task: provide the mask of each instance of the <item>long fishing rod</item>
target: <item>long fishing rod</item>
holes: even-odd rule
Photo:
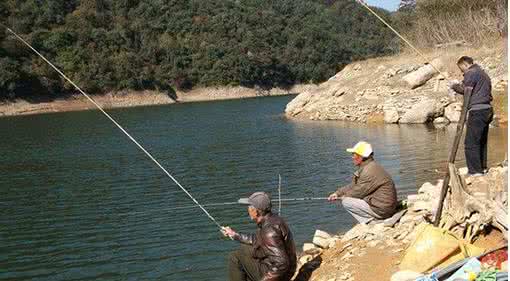
[[[29,48],[47,63],[60,75],[72,85],[89,101],[102,113],[116,126],[151,160],[192,200],[207,216],[213,223],[221,229],[224,229],[211,214],[193,197],[191,193],[187,190],[165,169],[154,156],[150,153],[133,137],[111,116],[97,103],[87,94],[69,78],[52,63],[38,51],[33,47],[14,31],[8,27],[1,23],[0,23],[5,29],[16,37],[20,41]]]
[[[357,0],[358,4],[359,3],[371,13],[385,25],[402,40],[409,46],[420,56],[426,61],[428,61],[428,60],[422,52],[421,52],[408,40],[396,30],[385,20],[380,16],[372,9],[362,0]],[[445,79],[447,79],[447,76],[441,72],[438,68],[431,63],[427,63]]]

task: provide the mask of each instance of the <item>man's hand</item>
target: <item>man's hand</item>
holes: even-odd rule
[[[333,193],[329,195],[328,200],[329,201],[334,201],[338,199],[338,195],[335,193]]]
[[[231,239],[235,238],[234,237],[237,233],[229,227],[228,226],[226,227],[222,227],[221,230],[222,234],[226,237],[229,237]]]
[[[462,83],[458,80],[449,80],[448,83],[448,88],[453,88],[457,85],[461,84]]]

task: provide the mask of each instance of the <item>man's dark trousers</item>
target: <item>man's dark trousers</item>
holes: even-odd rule
[[[489,125],[492,121],[493,117],[493,111],[491,107],[487,109],[471,110],[468,117],[465,141],[465,155],[468,169],[468,173],[473,174],[480,173],[484,173],[484,170],[487,169],[487,143],[488,139]]]
[[[241,244],[239,249],[231,253],[229,259],[229,281],[257,281],[263,278],[263,274],[262,269],[260,264],[253,256],[253,248],[251,245]]]

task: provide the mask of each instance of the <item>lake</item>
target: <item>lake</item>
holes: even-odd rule
[[[222,238],[215,225],[197,208],[187,208],[194,203],[98,111],[85,111],[4,118],[0,120],[0,280],[226,280],[228,252],[237,246],[236,242]],[[456,126],[439,129],[423,125],[372,125],[351,123],[290,120],[283,117],[282,113],[291,96],[120,109],[108,111],[136,138],[203,204],[233,202],[256,191],[271,192],[276,199],[279,173],[282,178],[282,198],[323,197],[349,181],[354,169],[346,149],[362,139],[373,143],[376,159],[394,176],[400,198],[416,191],[421,184],[442,177],[435,170],[444,168]],[[323,201],[283,202],[282,214],[289,222],[299,248],[304,241],[310,241],[315,230],[320,229],[334,233],[348,230],[355,221],[340,207]],[[249,220],[245,206],[232,205],[206,207],[220,223],[241,231],[251,231],[256,228]],[[507,130],[493,127],[490,132],[489,163],[494,164],[505,159],[507,145]],[[459,151],[459,161],[463,162],[463,147]]]

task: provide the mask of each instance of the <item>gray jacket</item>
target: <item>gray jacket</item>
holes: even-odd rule
[[[464,78],[462,84],[454,85],[452,88],[458,93],[464,95],[465,91],[465,88],[469,87],[473,88],[468,108],[473,110],[490,108],[490,104],[493,98],[491,92],[492,88],[491,79],[487,74],[481,67],[474,63],[464,74]]]
[[[364,161],[354,175],[352,183],[344,187],[339,188],[335,193],[340,197],[351,197],[361,199],[367,202],[374,212],[384,218],[390,217],[396,212],[397,204],[397,197],[395,185],[390,175],[377,163],[373,159],[369,159]]]

